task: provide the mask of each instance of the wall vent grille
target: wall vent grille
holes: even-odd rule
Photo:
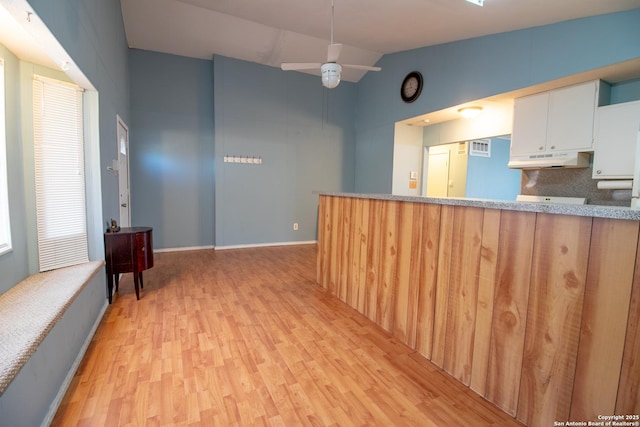
[[[488,139],[484,139],[482,140],[476,140],[470,141],[470,155],[472,156],[487,157],[491,157],[491,141]]]

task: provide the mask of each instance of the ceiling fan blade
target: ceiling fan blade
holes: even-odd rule
[[[343,46],[342,44],[337,44],[333,43],[328,46],[327,62],[337,62],[341,51]]]
[[[315,69],[319,69],[320,68],[322,64],[320,63],[282,63],[281,65],[281,69],[286,71],[289,70],[296,70]]]
[[[358,65],[342,64],[343,69],[344,68],[349,68],[362,70],[373,71],[380,71],[382,67],[370,66]]]

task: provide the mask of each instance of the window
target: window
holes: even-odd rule
[[[8,252],[12,250],[9,207],[8,192],[8,175],[6,155],[6,141],[5,118],[4,72],[4,62],[0,57],[0,255]]]
[[[36,211],[40,272],[88,261],[88,251],[86,225],[85,181],[83,147],[82,90],[75,85],[57,81],[34,75],[33,86],[34,155],[35,163]]]

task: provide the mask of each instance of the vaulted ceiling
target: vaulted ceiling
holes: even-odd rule
[[[331,13],[331,0],[121,0],[127,40],[130,47],[196,58],[211,59],[213,55],[220,55],[277,67],[283,62],[324,62],[330,41]],[[334,42],[344,44],[339,63],[373,65],[385,54],[470,38],[636,8],[640,8],[640,0],[485,0],[483,8],[463,0],[334,0]],[[344,80],[356,82],[364,75],[365,71],[345,70],[342,76]]]

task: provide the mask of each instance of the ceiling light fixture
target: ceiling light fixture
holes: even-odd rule
[[[458,111],[464,118],[469,119],[477,117],[482,111],[484,109],[480,106],[469,106],[471,107],[466,107],[458,109]]]
[[[336,63],[331,62],[327,63],[321,65],[322,83],[324,87],[331,89],[337,87],[340,82],[341,77],[341,73],[342,67]]]
[[[478,6],[482,7],[484,2],[484,0],[465,0],[467,1]]]

